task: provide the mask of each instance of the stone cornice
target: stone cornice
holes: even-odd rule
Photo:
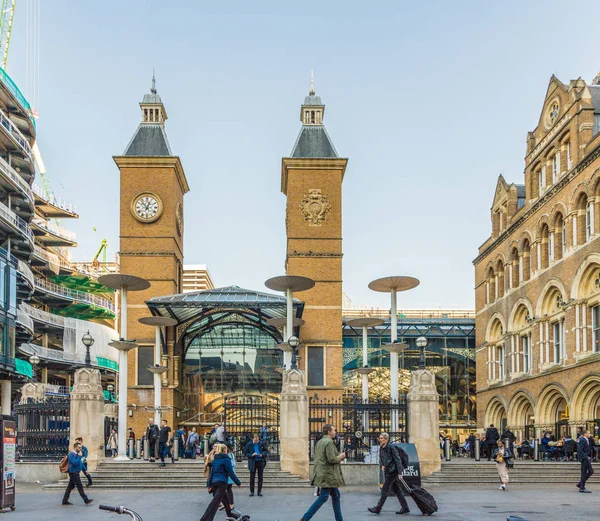
[[[343,180],[348,160],[347,158],[282,158],[281,183],[281,192],[287,195],[288,168],[302,170],[341,170],[342,180]]]
[[[186,177],[179,156],[173,156],[145,157],[129,156],[113,156],[113,159],[119,168],[137,168],[141,167],[156,168],[174,168],[179,184],[183,193],[184,194],[190,191],[189,185]]]
[[[600,147],[597,147],[590,155],[585,158],[575,167],[570,172],[565,175],[556,183],[524,213],[514,222],[496,239],[487,246],[485,250],[476,257],[473,262],[474,266],[478,264],[503,242],[507,240],[525,221],[531,217],[544,205],[570,182],[588,167],[595,160],[600,156]]]

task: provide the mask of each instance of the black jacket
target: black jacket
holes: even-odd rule
[[[263,441],[258,441],[260,457],[253,456],[254,452],[254,441],[249,441],[246,445],[245,450],[245,454],[248,459],[248,468],[251,472],[255,469],[256,465],[256,461],[262,462],[263,466],[265,464],[268,455],[268,451],[266,446]]]
[[[486,431],[485,437],[486,443],[490,443],[494,444],[498,441],[499,437],[499,433],[498,431],[495,427],[493,428],[488,428]]]
[[[396,444],[389,443],[384,448],[380,448],[380,465],[385,467],[385,474],[392,475],[401,474],[404,469],[400,455],[400,451],[404,450]]]
[[[501,438],[502,440],[509,439],[511,443],[515,443],[513,442],[517,439],[516,438],[515,434],[512,431],[508,430],[506,430],[506,431],[502,433]]]
[[[153,424],[151,428],[149,425],[146,431],[146,439],[150,442],[154,441],[159,435],[159,429],[157,425]]]
[[[578,461],[582,461],[586,458],[591,456],[592,450],[590,442],[586,437],[582,435],[578,440],[578,448],[577,452],[578,456]]]

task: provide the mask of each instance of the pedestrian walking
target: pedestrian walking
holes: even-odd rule
[[[320,494],[303,516],[300,521],[309,521],[326,501],[331,497],[335,521],[343,521],[341,506],[341,497],[339,488],[345,484],[340,464],[346,457],[344,453],[339,453],[333,440],[336,438],[336,431],[334,426],[330,424],[326,424],[323,428],[323,432],[324,436],[318,441],[315,447],[314,466],[312,484],[314,486],[320,487]]]
[[[408,514],[410,511],[398,478],[403,472],[408,463],[408,455],[399,445],[390,443],[388,433],[381,433],[378,438],[380,446],[380,463],[385,479],[381,492],[380,498],[377,505],[368,509],[370,513],[380,514],[389,493],[391,491],[395,494],[400,504],[401,508],[396,514]]]
[[[215,452],[207,484],[208,492],[213,494],[213,498],[207,507],[200,521],[213,521],[220,504],[223,503],[227,516],[232,518],[232,513],[228,496],[227,495],[227,486],[228,478],[231,478],[235,484],[240,488],[241,482],[233,470],[231,460],[226,452],[227,450],[225,444],[215,444]]]
[[[492,455],[497,446],[497,442],[500,436],[498,431],[492,423],[486,431],[485,437],[486,451],[487,451],[488,461],[491,461]]]
[[[196,459],[197,451],[199,444],[199,436],[197,432],[195,427],[193,427],[191,432],[188,437],[187,442],[187,450],[190,451],[191,457],[192,459]]]
[[[114,458],[116,457],[118,448],[118,437],[117,433],[115,429],[111,429],[111,432],[108,441],[108,447],[110,451],[111,449],[111,457]]]
[[[172,441],[173,436],[171,428],[167,425],[168,421],[163,419],[161,422],[161,427],[159,431],[159,451],[161,462],[160,466],[163,467],[166,465],[164,460],[169,451],[169,445]],[[175,462],[174,457],[171,452],[171,460],[174,465]]]
[[[69,476],[69,481],[62,501],[62,505],[69,506],[73,505],[69,501],[71,491],[76,487],[81,497],[86,505],[89,505],[93,500],[88,497],[85,492],[80,478],[80,474],[83,470],[82,459],[81,443],[75,442],[73,446],[73,450],[68,454],[68,462],[69,466],[68,470]]]
[[[261,441],[258,434],[254,434],[253,440],[248,442],[245,449],[245,454],[248,459],[248,468],[250,472],[250,491],[249,496],[253,498],[255,489],[255,481],[257,471],[258,473],[258,496],[262,497],[263,476],[267,455],[267,450],[265,442]]]
[[[268,443],[270,436],[270,430],[265,421],[264,423],[263,421],[262,425],[259,430],[259,437],[263,442]]]
[[[501,483],[499,489],[505,491],[509,480],[509,469],[513,456],[509,448],[505,446],[503,440],[497,440],[497,447],[494,451],[493,456]]]
[[[589,438],[590,434],[589,430],[584,430],[578,438],[578,449],[577,451],[578,459],[581,463],[581,469],[580,480],[577,484],[580,493],[591,493],[591,491],[587,490],[585,486],[587,481],[594,473],[591,460],[592,449]]]
[[[82,471],[87,479],[87,488],[91,487],[93,483],[92,484],[92,479],[91,475],[88,471],[87,458],[89,453],[87,447],[83,443],[83,438],[79,437],[74,440],[81,444],[82,459]]]
[[[159,427],[154,422],[153,418],[148,419],[148,425],[145,436],[148,443],[148,458],[149,462],[155,462],[155,458],[156,450],[157,445],[159,436]]]
[[[227,488],[227,499],[232,510],[234,509],[234,503],[233,486],[234,482],[232,478],[228,475]],[[225,452],[228,456],[230,458],[232,467],[233,473],[237,475],[236,472],[236,460],[235,455],[233,450],[231,450],[226,446]],[[224,505],[221,507],[224,508]]]

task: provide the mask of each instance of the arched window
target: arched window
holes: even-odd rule
[[[550,258],[549,253],[549,230],[548,225],[544,223],[540,231],[540,241],[538,247],[538,269],[544,269],[548,267]]]
[[[489,304],[495,301],[497,297],[496,288],[496,276],[493,268],[491,267],[488,272],[487,280],[486,285],[486,304]]]
[[[562,213],[558,212],[554,219],[554,229],[551,235],[551,241],[550,260],[559,260],[563,258],[566,250],[566,227]]]
[[[594,208],[593,201],[588,200],[586,204],[585,221],[586,238],[586,242],[590,240],[594,233]]]
[[[519,286],[520,281],[519,272],[519,255],[517,247],[513,248],[511,253],[510,280],[511,284],[511,288],[515,288]]]
[[[496,294],[496,298],[500,298],[504,296],[504,266],[501,260],[498,260],[496,267],[496,279],[495,284]]]
[[[520,280],[525,281],[530,280],[532,272],[530,257],[531,252],[531,248],[530,243],[528,239],[524,239],[522,248],[521,267],[521,275]]]
[[[577,239],[576,245],[583,245],[587,240],[589,231],[588,226],[591,225],[591,221],[588,209],[588,198],[586,194],[581,194],[577,201],[577,211],[574,229],[574,235]]]

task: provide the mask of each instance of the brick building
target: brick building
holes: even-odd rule
[[[509,184],[501,175],[497,182],[491,210],[492,233],[480,248],[474,263],[476,280],[477,404],[479,427],[493,423],[499,426],[510,425],[519,437],[539,435],[546,429],[561,435],[576,432],[578,426],[587,424],[594,429],[600,422],[600,211],[600,99],[600,75],[589,85],[580,78],[565,84],[552,75],[544,100],[540,117],[535,129],[527,134],[524,179],[524,184]]]

